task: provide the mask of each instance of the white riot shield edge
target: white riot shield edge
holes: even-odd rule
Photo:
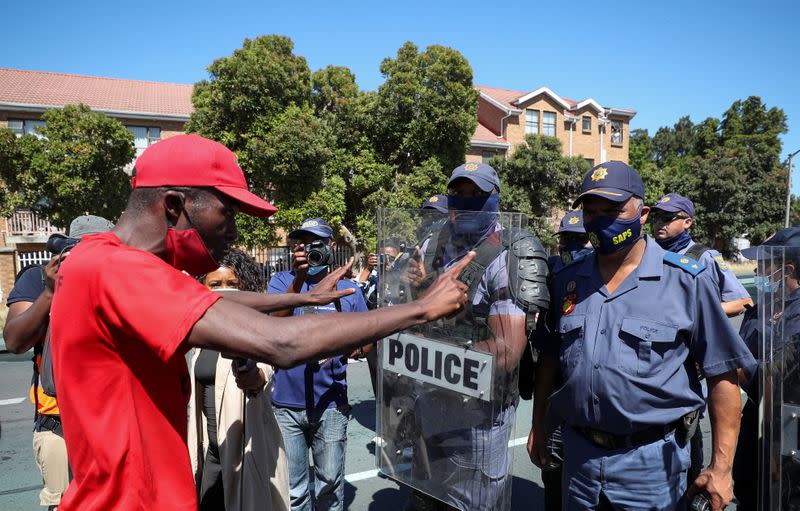
[[[798,251],[790,247],[772,246],[760,246],[757,252],[757,275],[765,279],[758,291],[759,365],[758,383],[759,387],[759,450],[758,454],[759,502],[760,509],[772,511],[800,510],[800,382],[797,350],[800,328],[796,299],[787,286],[788,268],[797,268]]]

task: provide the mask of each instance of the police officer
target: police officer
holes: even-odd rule
[[[685,471],[689,464],[689,437],[704,403],[697,366],[707,380],[714,447],[711,462],[689,489],[690,496],[702,491],[710,497],[712,509],[721,511],[733,497],[731,471],[739,425],[740,398],[736,370],[753,364],[753,358],[718,305],[718,292],[711,277],[697,261],[665,250],[641,232],[650,210],[643,205],[644,187],[640,175],[625,163],[613,161],[595,166],[585,175],[576,204],[583,207],[584,225],[596,252],[569,266],[553,277],[550,319],[537,340],[542,353],[536,381],[535,407],[529,445],[532,460],[540,467],[548,462],[545,446],[545,417],[548,407],[564,421],[563,509],[641,509],[670,510],[683,507],[687,501]],[[552,392],[560,366],[562,384]]]
[[[764,298],[783,302],[783,307],[775,306],[775,313],[765,324],[772,328],[777,325],[784,329],[784,339],[798,332],[800,313],[800,227],[783,228],[761,245],[768,247],[790,247],[786,249],[773,249],[775,254],[771,254],[769,249],[763,252],[762,256],[779,255],[781,260],[761,260],[755,269],[757,289]],[[767,474],[759,474],[756,478],[755,467],[759,466],[758,445],[762,441],[759,437],[758,419],[760,394],[760,376],[752,366],[741,373],[742,385],[748,396],[742,412],[742,422],[733,470],[736,496],[742,509],[758,509],[758,491],[759,481],[768,484]],[[763,334],[757,307],[747,306],[740,330],[741,335],[754,357],[761,360],[759,349]],[[758,260],[758,246],[742,250],[742,255],[751,260]],[[762,509],[770,508],[767,500]],[[761,305],[762,310],[770,309]]]
[[[475,339],[471,348],[494,355],[494,385],[501,402],[489,404],[478,399],[464,400],[448,391],[428,392],[416,401],[417,421],[428,457],[435,461],[437,469],[431,476],[436,482],[438,496],[446,501],[444,507],[417,490],[412,497],[406,509],[426,510],[437,509],[488,510],[505,509],[511,504],[507,499],[511,482],[507,443],[514,424],[517,399],[516,369],[526,344],[526,312],[515,299],[511,287],[518,284],[510,278],[509,248],[499,248],[490,259],[478,262],[479,272],[468,296],[473,310],[464,319],[464,326]],[[421,262],[410,260],[408,274],[413,281],[420,282],[433,273],[444,271],[473,249],[477,252],[476,261],[481,260],[481,247],[500,243],[505,227],[498,222],[500,182],[495,170],[487,164],[467,163],[456,168],[448,181],[448,224],[420,245]],[[532,241],[530,254],[537,252],[544,267],[544,252],[537,240],[527,233],[522,234]],[[476,325],[486,324],[489,328],[478,333]],[[542,271],[542,283],[547,271]]]
[[[699,261],[717,284],[723,309],[730,318],[744,312],[745,305],[752,305],[752,299],[726,263],[718,251],[694,241],[689,231],[693,224],[695,214],[693,201],[678,194],[671,193],[662,197],[651,209],[650,217],[656,242],[663,248]]]
[[[557,233],[559,254],[552,256],[547,260],[551,275],[554,275],[565,267],[581,259],[593,251],[583,224],[583,211],[579,209],[568,212],[561,220]],[[542,469],[542,479],[544,487],[545,511],[560,511],[562,495],[561,482],[562,475],[561,462],[563,456],[562,433],[562,427],[557,424],[548,439],[548,451],[550,455],[550,463]],[[522,365],[519,378],[523,378]],[[531,376],[531,381],[535,380]]]
[[[695,215],[694,204],[690,199],[674,193],[665,195],[651,208],[650,219],[652,223],[653,235],[657,243],[666,250],[683,255],[701,262],[717,285],[722,308],[730,318],[744,312],[746,306],[753,303],[749,294],[727,265],[719,252],[693,240],[689,231],[693,224]],[[702,434],[692,436],[691,451],[691,465],[687,473],[687,480],[689,484],[698,476],[703,465],[704,452]]]
[[[587,236],[583,223],[583,214],[582,210],[573,210],[566,214],[561,221],[557,232],[558,240],[558,247],[559,254],[550,258],[548,262],[551,272],[559,271],[563,267],[573,262],[582,258],[593,250]]]

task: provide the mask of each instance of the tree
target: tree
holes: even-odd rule
[[[378,91],[375,147],[384,160],[396,166],[401,174],[405,174],[432,157],[437,158],[444,169],[449,170],[463,163],[469,142],[477,123],[477,103],[479,94],[472,84],[472,70],[466,58],[455,50],[434,44],[421,53],[413,43],[406,42],[398,51],[395,59],[385,58],[379,69],[386,78]]]
[[[736,100],[720,119],[710,117],[695,125],[688,116],[681,117],[674,126],[660,128],[651,139],[643,129],[631,133],[631,163],[641,174],[645,183],[648,205],[663,193],[674,192],[688,197],[695,202],[696,220],[693,235],[696,239],[719,249],[726,255],[731,255],[733,238],[746,234],[752,244],[760,243],[780,226],[783,215],[786,174],[779,161],[781,148],[780,135],[786,131],[786,115],[780,108],[767,108],[759,97],[751,96],[744,100]]]
[[[133,134],[118,121],[98,112],[93,112],[87,105],[69,105],[60,110],[48,110],[42,117],[46,124],[38,129],[38,135],[27,135],[18,138],[10,130],[0,130],[0,175],[5,185],[1,191],[3,214],[10,215],[18,207],[28,207],[46,217],[56,226],[65,227],[77,216],[89,213],[115,220],[123,210],[130,192],[130,178],[122,168],[134,158]]]
[[[561,141],[554,137],[530,134],[526,136],[524,144],[518,146],[508,159],[496,158],[491,163],[497,169],[503,185],[503,192],[501,198],[501,211],[520,211],[529,214],[532,230],[543,239],[552,238],[552,231],[545,220],[555,214],[571,209],[571,203],[578,194],[583,176],[589,171],[589,164],[581,157],[562,157]]]
[[[330,65],[311,74],[304,58],[294,54],[291,39],[281,36],[264,36],[244,41],[243,47],[209,65],[209,79],[197,84],[193,96],[195,110],[187,129],[219,141],[237,153],[238,159],[253,191],[272,200],[280,210],[269,223],[243,217],[237,219],[243,243],[250,246],[271,244],[277,240],[277,227],[291,228],[307,217],[324,216],[336,228],[344,224],[361,239],[374,240],[376,207],[418,207],[430,194],[443,192],[449,171],[462,162],[476,122],[477,93],[472,86],[472,70],[464,57],[452,49],[434,45],[421,52],[410,42],[401,47],[395,59],[385,59],[380,68],[387,80],[377,92],[360,92],[350,69]]]
[[[187,131],[197,133],[221,142],[233,151],[239,151],[246,143],[253,124],[280,114],[290,105],[305,106],[309,104],[311,93],[311,75],[305,58],[293,54],[294,45],[289,37],[275,35],[244,40],[242,48],[235,50],[232,55],[215,60],[208,68],[210,78],[195,84],[192,99],[195,110],[186,126]]]

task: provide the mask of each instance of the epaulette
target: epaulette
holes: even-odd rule
[[[696,276],[705,269],[705,266],[696,260],[683,255],[667,251],[664,256],[664,261],[668,264],[682,269],[693,276]]]

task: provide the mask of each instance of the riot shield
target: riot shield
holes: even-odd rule
[[[800,510],[800,359],[797,354],[800,341],[800,291],[795,290],[800,259],[798,249],[789,247],[761,246],[758,250],[757,281],[758,287],[759,373],[756,378],[760,389],[758,394],[759,442],[759,505],[762,510],[777,511]]]
[[[451,212],[443,214],[433,210],[381,209],[378,214],[378,234],[380,253],[385,254],[379,269],[379,307],[389,307],[417,299],[440,273],[473,249],[477,256],[460,278],[469,287],[467,308],[455,317],[409,329],[378,342],[377,432],[383,441],[376,448],[376,464],[383,474],[456,508],[466,510],[501,510],[510,508],[512,451],[507,447],[513,429],[517,399],[517,367],[520,341],[525,343],[525,308],[517,301],[521,271],[538,272],[545,260],[533,262],[515,257],[513,240],[526,236],[527,216],[517,213]]]

